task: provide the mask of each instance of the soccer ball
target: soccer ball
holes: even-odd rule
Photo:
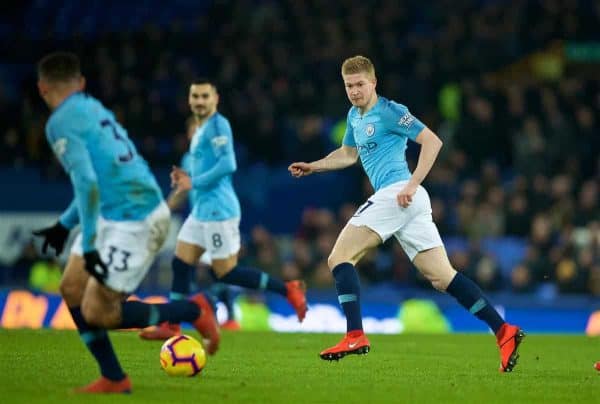
[[[180,335],[171,337],[162,345],[160,353],[160,361],[162,369],[170,376],[194,376],[201,372],[206,363],[206,354],[201,343],[189,336],[185,335]]]

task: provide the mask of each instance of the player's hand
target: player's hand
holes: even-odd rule
[[[302,162],[294,162],[288,167],[288,171],[290,171],[291,175],[298,178],[299,177],[306,176],[311,174],[314,173],[314,169],[312,167],[310,163]]]
[[[184,191],[188,191],[192,189],[191,179],[189,175],[183,170],[177,166],[173,166],[170,176],[171,180],[171,185],[175,190],[176,194]]]
[[[55,255],[58,256],[62,253],[66,241],[69,235],[69,229],[65,228],[58,220],[53,226],[33,231],[33,235],[38,236],[44,237],[44,242],[42,248],[42,252],[46,255],[49,246],[55,249]]]
[[[99,282],[104,283],[105,280],[108,274],[108,268],[101,258],[97,250],[93,250],[83,254],[85,262],[85,270],[91,275],[96,278]]]
[[[171,186],[173,188],[175,188],[181,176],[181,175],[186,172],[179,167],[177,166],[172,166],[172,169],[170,174]]]
[[[406,208],[412,203],[412,199],[418,189],[418,185],[415,185],[409,182],[405,186],[397,195],[397,200],[398,204],[404,208]]]

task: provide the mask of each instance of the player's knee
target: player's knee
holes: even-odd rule
[[[222,269],[211,268],[210,272],[209,270],[211,277],[215,280],[219,280],[226,276],[233,268],[230,268],[226,270]]]
[[[445,292],[446,288],[447,290],[448,283],[447,283],[442,280],[437,278],[430,281],[433,287],[437,290],[441,292]]]
[[[68,307],[72,307],[79,306],[81,303],[83,290],[82,286],[73,282],[66,278],[62,278],[59,288],[61,295]]]
[[[87,324],[91,326],[100,327],[98,315],[98,311],[95,307],[95,305],[88,300],[84,300],[81,305],[81,313],[83,317]]]
[[[434,288],[439,291],[444,292],[446,291],[456,272],[453,268],[449,268],[443,271],[437,272],[428,276],[426,276],[431,283]]]
[[[328,257],[327,261],[329,269],[332,270],[338,265],[341,263],[340,259],[337,255],[332,252]]]
[[[107,329],[113,329],[118,327],[120,320],[120,313],[116,312],[113,310],[109,310],[91,299],[88,299],[83,301],[81,308],[82,314],[85,320],[90,326]]]

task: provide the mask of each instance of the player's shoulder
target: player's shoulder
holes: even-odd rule
[[[210,118],[214,126],[217,135],[227,134],[222,132],[232,133],[230,132],[232,131],[230,121],[223,115],[219,112],[217,112]]]
[[[390,114],[394,114],[396,115],[400,114],[404,114],[408,111],[408,107],[403,104],[397,102],[380,96],[382,108],[381,107],[382,112]]]
[[[348,111],[347,116],[348,119],[351,119],[355,117],[359,114],[359,111],[357,107],[353,106],[351,106]]]
[[[91,116],[93,113],[92,105],[99,102],[91,97],[84,93],[79,92],[73,94],[63,101],[51,114],[46,124],[46,130],[49,135],[53,133],[60,132],[84,130],[92,121]]]

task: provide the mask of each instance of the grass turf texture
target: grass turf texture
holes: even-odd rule
[[[75,332],[43,330],[0,330],[0,401],[7,403],[73,402],[100,403],[248,402],[257,403],[273,402],[296,403],[302,402],[371,403],[381,402],[440,403],[535,403],[599,402],[600,376],[592,367],[595,360],[600,360],[600,341],[582,336],[528,335],[521,347],[519,364],[513,373],[503,375],[497,371],[499,360],[494,338],[490,335],[370,335],[372,350],[367,356],[351,355],[338,362],[326,362],[318,358],[318,351],[337,342],[339,335],[327,334],[289,334],[242,332],[224,333],[219,354],[210,358],[201,375],[193,378],[173,378],[164,374],[159,365],[160,342],[141,341],[134,332],[112,332],[111,338],[125,370],[133,381],[133,394],[129,396],[82,396],[70,392],[73,387],[87,384],[98,376],[97,367]],[[194,331],[189,334],[198,337]]]

